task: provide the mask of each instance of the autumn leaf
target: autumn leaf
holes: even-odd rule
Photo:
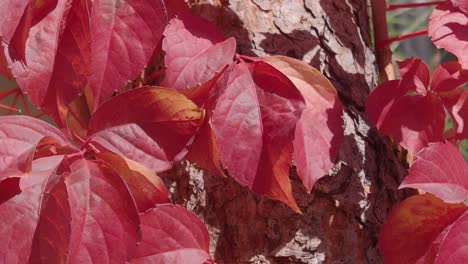
[[[468,69],[468,55],[466,51],[468,48],[468,5],[466,4],[466,0],[462,1],[452,0],[439,5],[433,11],[429,19],[428,28],[428,34],[432,40],[432,41],[437,47],[442,48],[456,55],[460,64],[461,64],[463,68]]]
[[[187,152],[186,148],[199,128],[203,120],[203,111],[183,95],[173,90],[154,87],[143,87],[120,94],[101,106],[91,118],[88,132],[89,142],[121,156],[137,162],[157,172],[161,172],[170,169],[174,162],[182,159]]]
[[[163,49],[165,52],[166,75],[162,85],[178,90],[181,90],[198,86],[207,82],[212,79],[215,75],[223,70],[228,64],[232,63],[236,48],[236,42],[234,38],[226,39],[220,30],[208,21],[202,18],[188,14],[185,14],[171,20],[164,32]]]
[[[442,143],[433,143],[416,155],[416,159],[410,169],[408,174],[400,185],[400,188],[410,188],[419,189],[432,194],[449,203],[454,203],[463,202],[468,196],[468,166],[460,152],[456,146],[449,142]]]
[[[456,221],[468,208],[463,204],[448,204],[433,195],[427,194],[409,197],[395,207],[385,221],[382,227],[379,239],[379,247],[383,254],[385,263],[392,264],[414,263],[426,254],[433,242],[446,227]]]
[[[333,165],[337,157],[340,144],[344,136],[343,131],[342,107],[337,95],[336,90],[330,82],[317,70],[302,61],[282,56],[274,56],[272,57],[265,57],[263,60],[272,65],[288,77],[294,84],[304,97],[306,102],[306,108],[303,113],[296,126],[296,130],[293,143],[294,147],[294,158],[298,173],[309,193],[311,191],[316,181],[327,174]]]
[[[212,126],[219,145],[219,156],[224,168],[242,185],[258,193],[283,202],[287,204],[296,211],[300,211],[293,197],[289,177],[289,167],[291,163],[293,151],[292,144],[296,124],[305,106],[304,98],[290,80],[269,64],[262,62],[255,62],[250,64],[246,63],[237,64],[230,73],[227,85],[218,100],[212,118]]]
[[[136,256],[132,263],[136,263],[140,264],[145,263],[157,264],[176,263],[212,263],[209,253],[209,242],[210,238],[207,230],[203,223],[192,213],[180,206],[172,205],[159,205],[152,209],[147,211],[140,216],[141,220],[142,240],[138,247]],[[170,238],[166,239],[160,239],[167,236],[167,234],[171,234]]]
[[[116,91],[124,88],[127,83],[137,77],[149,62],[162,37],[165,26],[169,19],[167,15],[164,2],[160,0],[136,0],[130,1],[110,0],[94,0],[91,15],[91,52],[92,56],[90,82],[93,91],[94,101],[94,110]]]

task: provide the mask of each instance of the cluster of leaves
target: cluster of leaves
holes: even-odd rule
[[[0,12],[0,33],[4,49],[0,56],[0,71],[6,76],[14,78],[31,103],[53,119],[59,129],[40,120],[25,116],[0,116],[0,234],[10,241],[0,246],[0,258],[5,262],[23,263],[38,261],[48,263],[122,263],[128,261],[139,263],[195,263],[212,262],[208,252],[209,237],[206,229],[199,219],[182,207],[171,205],[168,191],[156,173],[167,171],[184,158],[217,175],[228,175],[254,192],[284,202],[294,210],[300,212],[292,193],[288,172],[293,158],[306,188],[309,192],[317,180],[327,174],[338,154],[338,148],[343,135],[342,107],[330,82],[316,70],[303,62],[285,57],[252,58],[236,54],[236,40],[225,37],[221,31],[205,19],[192,15],[183,0],[132,0],[4,0]],[[164,54],[164,70],[158,70],[153,64]]]
[[[463,88],[468,82],[468,59],[466,51],[468,47],[468,0],[450,0],[439,4],[431,15],[428,27],[428,33],[435,45],[456,55],[459,62],[447,62],[437,67],[431,77],[427,66],[420,59],[409,59],[399,63],[401,79],[384,82],[369,95],[366,108],[369,119],[381,132],[389,136],[405,148],[411,155],[415,155],[415,160],[400,187],[419,189],[422,194],[410,197],[394,208],[382,227],[379,243],[386,263],[464,263],[468,258],[468,251],[466,247],[468,240],[468,207],[465,202],[468,197],[468,165],[456,146],[463,140],[468,138],[468,129],[465,125],[468,121],[468,91]],[[454,126],[446,131],[445,127],[446,112],[453,122]]]

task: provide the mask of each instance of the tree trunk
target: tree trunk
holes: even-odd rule
[[[306,192],[292,167],[291,173],[294,195],[303,213],[299,215],[283,204],[254,194],[231,179],[210,175],[188,164],[183,164],[166,175],[175,202],[183,204],[201,217],[209,228],[212,240],[211,251],[218,263],[383,263],[378,247],[378,238],[380,227],[392,205],[404,198],[406,193],[396,190],[406,170],[404,164],[397,158],[397,151],[389,141],[369,125],[365,116],[365,104],[366,96],[377,81],[376,65],[370,37],[370,23],[366,0],[191,0],[194,12],[207,18],[223,29],[228,36],[233,36],[238,40],[239,53],[249,55],[285,55],[303,60],[320,70],[336,87],[344,107],[345,139],[340,149],[340,157],[329,176],[321,179],[310,194]]]

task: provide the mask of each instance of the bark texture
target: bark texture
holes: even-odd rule
[[[186,163],[165,175],[176,202],[184,205],[199,215],[209,227],[212,240],[211,250],[217,263],[382,263],[382,258],[377,245],[380,226],[393,204],[405,197],[406,193],[396,190],[405,172],[405,166],[399,161],[396,150],[389,141],[369,125],[364,114],[365,99],[371,88],[375,86],[377,79],[375,58],[371,43],[368,7],[365,0],[191,0],[194,12],[207,18],[222,28],[228,36],[236,36],[241,54],[262,56],[276,54],[291,56],[305,61],[323,72],[334,84],[344,105],[345,139],[341,147],[339,160],[328,176],[321,179],[310,194],[306,192],[292,167],[291,173],[294,195],[304,215],[297,215],[285,205],[254,194],[239,185],[232,179],[210,175]]]

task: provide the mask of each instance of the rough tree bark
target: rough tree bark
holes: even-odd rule
[[[397,158],[397,151],[389,141],[368,125],[364,112],[365,98],[377,81],[375,58],[370,37],[370,22],[366,0],[191,0],[194,12],[207,18],[221,27],[227,35],[236,37],[239,44],[239,53],[260,56],[275,54],[285,55],[304,60],[323,72],[334,84],[344,105],[345,139],[341,147],[339,160],[328,177],[321,179],[310,194],[306,193],[292,167],[291,173],[294,195],[304,215],[296,214],[283,204],[253,194],[230,178],[223,178],[205,173],[188,164],[184,164],[165,175],[176,202],[184,205],[198,214],[209,227],[212,240],[211,250],[218,263],[383,263],[377,245],[379,229],[392,205],[405,197],[406,193],[396,190],[405,172],[405,165]]]

